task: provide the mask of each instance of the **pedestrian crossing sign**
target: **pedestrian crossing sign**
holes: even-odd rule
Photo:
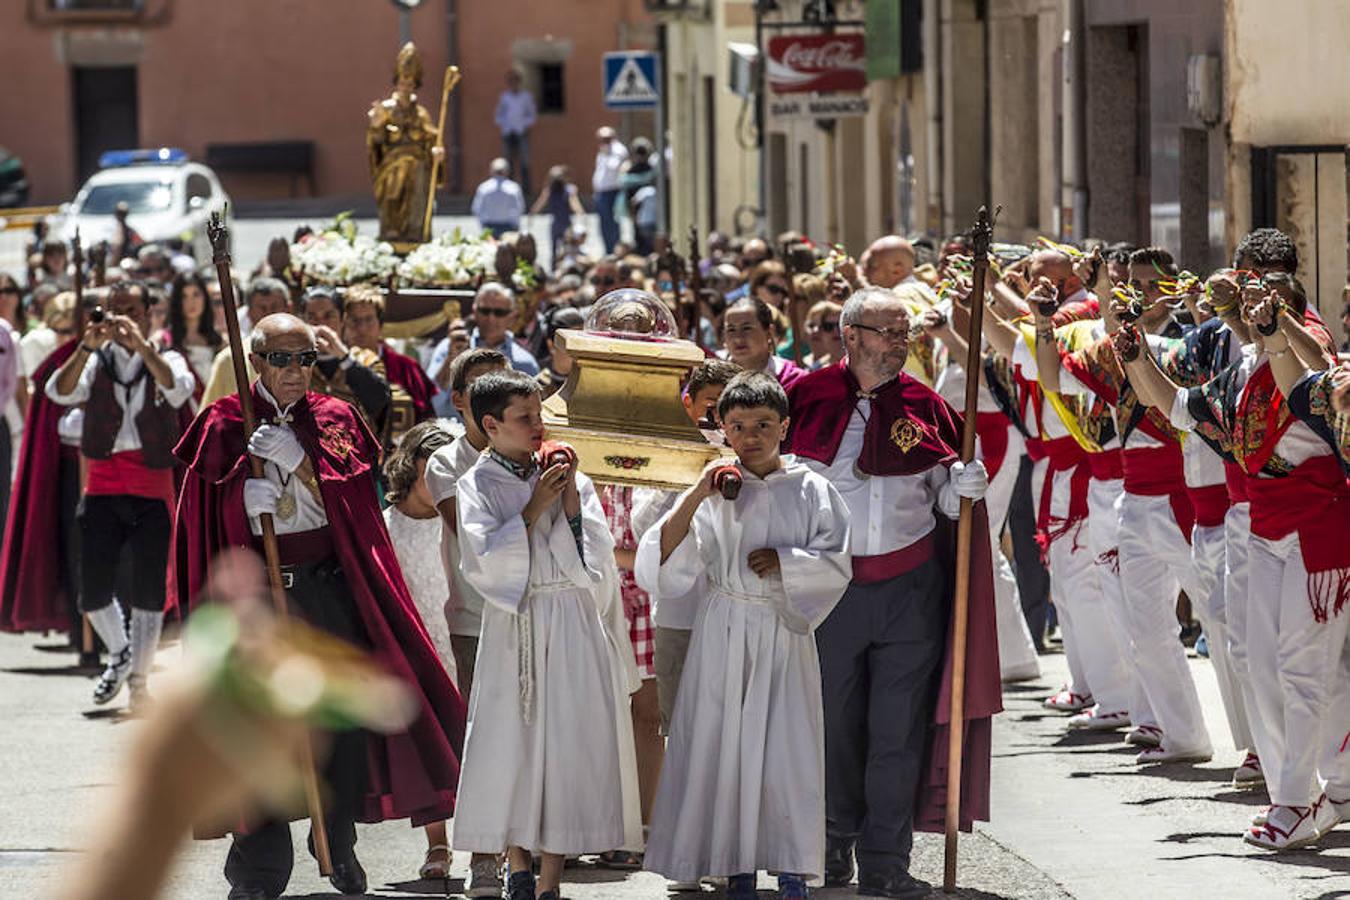
[[[659,102],[658,54],[646,51],[619,51],[605,54],[603,62],[604,84],[604,101],[607,108],[616,109],[635,109],[654,108]]]

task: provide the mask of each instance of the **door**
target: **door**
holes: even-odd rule
[[[77,181],[81,183],[98,168],[98,156],[107,150],[136,148],[139,144],[137,71],[135,67],[72,67],[72,80],[74,99]]]
[[[1347,150],[1338,146],[1253,148],[1253,227],[1275,227],[1291,236],[1299,251],[1299,277],[1309,297],[1339,342],[1345,338],[1341,325],[1342,291],[1347,282]]]

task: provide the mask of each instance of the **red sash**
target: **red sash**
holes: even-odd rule
[[[164,500],[171,515],[175,505],[175,487],[172,468],[153,469],[145,466],[141,450],[117,452],[106,459],[88,459],[86,495],[125,495]]]
[[[1247,487],[1248,478],[1238,464],[1225,460],[1224,464],[1225,470],[1226,486],[1231,504],[1245,503],[1249,502]]]
[[[1123,479],[1124,475],[1122,452],[1118,447],[1095,453],[1089,454],[1088,461],[1092,478],[1099,481],[1118,480]]]
[[[1011,425],[1010,420],[1001,412],[976,412],[976,428],[988,477],[991,481],[1000,469],[1006,455],[1009,442],[1008,432]]]
[[[1336,457],[1328,455],[1313,458],[1296,467],[1287,476],[1278,478],[1249,478],[1246,486],[1251,499],[1251,534],[1270,540],[1278,540],[1294,532],[1298,534],[1302,559],[1308,573],[1307,589],[1315,620],[1322,623],[1341,612],[1350,597],[1350,520],[1350,487]]]
[[[914,543],[888,553],[871,556],[854,556],[852,559],[853,583],[868,584],[889,580],[912,570],[933,557],[936,548],[932,531]]]
[[[1215,484],[1202,487],[1188,487],[1187,491],[1194,513],[1195,525],[1202,527],[1215,527],[1223,524],[1225,516],[1230,504],[1229,492],[1226,484]]]
[[[1184,468],[1180,445],[1172,442],[1159,447],[1141,448],[1128,448],[1123,451],[1124,486],[1126,493],[1138,496],[1167,496],[1176,524],[1189,544],[1195,519],[1195,514],[1185,485]]]
[[[1091,474],[1088,455],[1074,437],[1067,436],[1046,441],[1044,445],[1049,461],[1042,488],[1037,519],[1037,541],[1045,558],[1051,544],[1071,531],[1076,524],[1086,519],[1088,512],[1088,491]],[[1070,480],[1070,501],[1067,515],[1063,518],[1053,517],[1051,511],[1054,475],[1060,471],[1073,471]]]

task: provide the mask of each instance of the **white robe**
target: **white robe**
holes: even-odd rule
[[[462,571],[472,586],[486,599],[459,784],[453,843],[455,849],[494,854],[509,846],[568,855],[640,846],[641,834],[628,689],[612,635],[601,620],[614,545],[592,482],[582,474],[576,476],[582,503],[582,555],[559,502],[539,517],[528,533],[521,515],[539,476],[523,480],[486,455],[457,482],[457,508]]]
[[[735,502],[716,495],[701,503],[689,533],[663,566],[660,562],[660,525],[650,528],[639,545],[636,573],[640,585],[664,604],[693,603],[698,608],[653,811],[645,865],[677,881],[766,870],[818,877],[823,873],[825,820],[824,791],[824,732],[820,669],[813,632],[835,606],[851,578],[847,505],[828,481],[787,457],[784,468],[762,480],[749,473]],[[762,580],[746,564],[751,550],[776,548],[783,573]]]

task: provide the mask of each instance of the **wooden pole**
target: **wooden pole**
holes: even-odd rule
[[[238,318],[230,266],[229,233],[220,212],[213,212],[209,219],[208,232],[225,311],[225,318],[238,394],[240,400],[245,444],[257,426]],[[333,872],[312,743],[306,739],[301,749],[301,767],[307,806],[310,815],[315,853],[321,875],[328,876]],[[267,572],[275,613],[283,621],[289,617],[286,595],[281,575],[277,540],[272,515],[264,513],[259,517]],[[264,478],[264,462],[257,457],[250,456],[251,473],[254,478]]]
[[[944,891],[951,894],[956,888],[957,860],[962,781],[966,664],[973,515],[973,504],[968,498],[961,498],[958,521],[952,653],[953,657],[951,689],[945,829]],[[974,262],[973,286],[971,295],[963,427],[960,459],[967,464],[975,458],[976,418],[982,361],[982,325],[988,258],[992,236],[992,227],[986,207],[981,206],[971,233]]]
[[[448,66],[443,79],[443,88],[437,132],[437,145],[444,152],[445,147],[444,134],[449,96],[461,78],[458,66]],[[421,239],[425,242],[431,240],[431,225],[436,189],[442,174],[442,161],[433,157],[428,189],[428,193]]]

